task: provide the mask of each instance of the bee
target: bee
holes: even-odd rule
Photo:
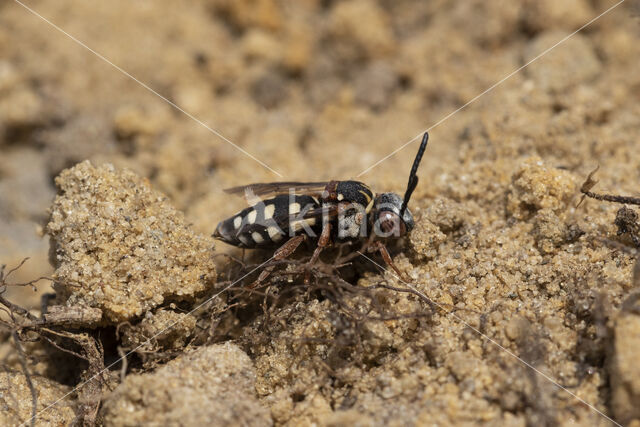
[[[274,259],[283,259],[291,255],[304,240],[312,239],[318,242],[309,263],[315,262],[324,248],[337,244],[366,239],[382,254],[385,261],[397,271],[385,247],[374,238],[397,238],[406,235],[414,226],[414,219],[408,207],[409,200],[418,183],[417,170],[427,145],[429,134],[425,133],[410,172],[408,184],[403,199],[396,193],[375,193],[367,184],[354,180],[318,182],[284,182],[260,183],[226,189],[226,193],[243,196],[250,206],[220,223],[216,227],[213,237],[234,246],[245,249],[268,248],[278,247],[274,254]]]

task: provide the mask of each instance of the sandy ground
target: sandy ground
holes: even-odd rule
[[[12,266],[31,257],[8,281],[15,284],[46,275],[55,279],[56,305],[81,313],[55,331],[72,331],[96,341],[101,363],[84,362],[41,341],[23,343],[38,398],[38,425],[84,422],[111,425],[169,422],[189,426],[207,420],[263,425],[452,425],[611,425],[640,425],[640,372],[635,358],[640,350],[639,280],[632,280],[636,251],[628,234],[619,236],[614,222],[619,205],[588,199],[578,207],[581,183],[598,164],[596,191],[638,195],[640,108],[640,6],[629,0],[545,54],[548,49],[616,3],[611,1],[343,1],[215,0],[188,2],[28,2],[24,3],[126,72],[127,76],[13,1],[0,2],[0,263]],[[409,293],[377,288],[371,300],[356,293],[341,294],[342,308],[323,290],[296,293],[267,308],[255,300],[230,308],[237,300],[225,293],[194,315],[187,313],[238,275],[233,263],[218,255],[240,253],[209,237],[218,222],[244,207],[242,200],[221,192],[227,187],[263,181],[360,179],[379,191],[403,192],[417,141],[375,167],[371,166],[435,123],[411,206],[418,224],[409,236],[394,245],[394,263],[437,308]],[[2,425],[29,421],[33,401],[11,333],[3,333],[0,408]],[[383,284],[406,288],[395,276],[360,258],[347,279],[358,288]],[[9,287],[3,295],[37,313],[41,294],[52,289],[42,281],[37,289]],[[119,358],[118,351],[136,349],[125,366],[118,362],[104,372],[94,393],[67,392]],[[368,304],[389,318],[358,320],[344,306],[362,310]],[[450,114],[529,61],[535,61],[455,114]],[[258,252],[250,259],[257,263],[270,255]],[[233,146],[202,125],[221,133]],[[175,332],[163,331],[178,321]]]

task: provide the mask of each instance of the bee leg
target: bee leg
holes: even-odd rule
[[[274,252],[273,259],[275,261],[280,261],[290,256],[307,237],[305,233],[294,237],[289,240]],[[267,280],[267,279],[273,271],[275,267],[274,265],[268,265],[263,269],[258,277],[248,288],[250,289],[254,289]]]
[[[270,266],[266,266],[261,272],[257,279],[251,284],[248,287],[248,289],[254,289],[261,285],[264,281],[265,282],[270,275],[274,269],[275,266],[271,265]]]
[[[286,258],[290,256],[299,246],[305,239],[306,241],[307,236],[306,234],[302,234],[292,238],[289,240],[274,252],[273,259],[278,261]]]
[[[331,224],[327,223],[323,229],[321,234],[318,240],[317,246],[313,253],[311,258],[308,263],[308,266],[311,266],[316,263],[322,250],[331,244],[330,236],[331,232]],[[305,272],[304,282],[307,286],[310,282],[310,271],[308,267]]]
[[[331,224],[327,223],[323,229],[321,234],[319,238],[317,246],[309,262],[309,265],[313,265],[318,259],[320,254],[324,248],[330,246],[331,242],[330,236],[331,234]]]
[[[387,265],[393,269],[398,276],[398,278],[406,283],[410,283],[411,280],[405,277],[396,266],[393,261],[387,249],[382,242],[378,241],[374,241],[368,249],[368,252],[373,252],[378,251]]]

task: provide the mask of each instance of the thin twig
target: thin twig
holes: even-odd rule
[[[32,399],[32,416],[30,420],[30,424],[32,427],[35,426],[36,419],[37,413],[37,394],[27,365],[26,358],[23,348],[15,330],[11,333],[19,356],[19,360],[28,386],[31,393]]]
[[[117,350],[122,362],[120,373],[120,377],[121,383],[124,382],[126,374],[128,362],[127,358],[127,354],[125,352],[122,347],[118,346]]]

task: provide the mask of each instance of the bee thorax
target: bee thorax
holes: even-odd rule
[[[338,223],[337,236],[338,240],[355,239],[366,235],[366,227],[365,214],[361,212],[358,212],[353,214],[347,215],[339,218]]]

